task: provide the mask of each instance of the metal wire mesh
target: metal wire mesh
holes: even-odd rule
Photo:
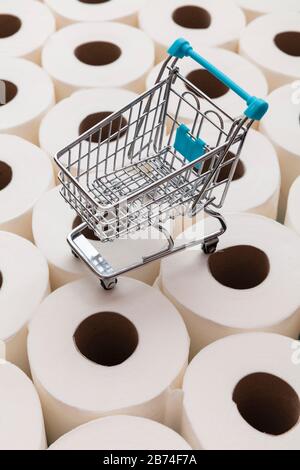
[[[138,230],[159,222],[163,216],[173,218],[174,212],[188,210],[191,214],[209,204],[218,207],[222,206],[232,179],[244,140],[250,125],[244,117],[235,119],[227,114],[179,73],[175,60],[171,66],[166,67],[165,76],[152,88],[120,111],[111,115],[57,154],[56,160],[60,168],[59,178],[62,184],[61,192],[66,201],[71,205],[102,241],[112,240],[126,233]],[[190,125],[190,134],[193,139],[208,134],[210,138],[205,155],[191,163],[186,160],[174,147],[176,132],[181,123],[180,116],[182,107],[189,107],[192,118]],[[230,147],[236,145],[236,150],[228,159]],[[172,100],[172,110],[176,102],[176,112],[171,113],[169,105]],[[166,133],[167,126],[170,130],[167,138]]]

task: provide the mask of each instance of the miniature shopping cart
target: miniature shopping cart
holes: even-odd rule
[[[61,194],[82,219],[82,224],[73,230],[67,239],[73,253],[87,264],[100,280],[103,287],[108,290],[115,286],[119,275],[189,247],[200,244],[207,255],[215,251],[220,237],[226,230],[225,220],[217,210],[222,207],[235,172],[242,147],[248,131],[255,120],[260,120],[269,108],[266,102],[250,95],[202,57],[183,39],[179,39],[170,47],[168,56],[153,87],[122,109],[114,113],[92,128],[57,154],[54,158],[60,169],[59,178],[62,184]],[[144,257],[135,264],[116,270],[100,253],[99,247],[85,236],[86,230],[91,229],[101,243],[107,243],[144,229],[154,225],[167,239],[167,247],[154,254]],[[246,101],[247,107],[244,115],[236,118],[229,115],[181,74],[177,64],[184,57],[190,57]],[[182,214],[193,217],[201,211],[216,219],[220,226],[219,230],[177,247],[165,226],[165,222]],[[184,111],[190,123],[179,121]],[[213,143],[205,140],[206,135],[214,135]],[[166,129],[170,130],[167,138]]]

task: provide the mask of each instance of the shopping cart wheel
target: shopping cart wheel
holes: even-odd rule
[[[208,255],[211,254],[215,253],[216,250],[219,242],[219,241],[218,237],[217,239],[210,240],[204,243],[202,247],[203,252]]]
[[[101,278],[100,282],[103,289],[109,291],[113,289],[114,289],[117,284],[118,281],[117,278],[112,278],[114,279],[102,280]]]

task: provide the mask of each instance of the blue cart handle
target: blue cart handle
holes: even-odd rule
[[[253,96],[249,94],[242,88],[222,72],[195,51],[191,45],[187,40],[181,38],[176,40],[168,50],[168,55],[178,58],[189,57],[193,59],[207,70],[225,85],[232,90],[243,99],[245,100],[248,106],[244,114],[250,119],[259,121],[266,113],[269,107],[268,103],[262,99]]]

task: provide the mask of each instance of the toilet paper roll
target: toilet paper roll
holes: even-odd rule
[[[0,426],[0,450],[42,450],[46,448],[46,441],[43,417],[38,395],[32,383],[24,373],[15,366],[8,362],[0,361],[0,411],[1,415]]]
[[[15,58],[6,58],[2,57],[0,63],[0,133],[7,133],[17,135],[26,139],[34,143],[38,143],[38,129],[42,118],[54,103],[54,88],[50,78],[39,66],[23,59]]]
[[[290,190],[289,195],[286,216],[285,221],[285,225],[293,230],[300,235],[300,215],[299,211],[300,199],[300,175],[295,181],[292,186]]]
[[[155,42],[157,63],[163,60],[167,57],[167,50],[170,46],[178,37],[183,37],[191,42],[196,51],[198,45],[223,47],[236,52],[238,45],[238,40],[245,25],[245,17],[241,9],[230,0],[225,1],[219,0],[171,0],[167,2],[162,2],[159,0],[152,0],[144,4],[140,10],[139,15],[139,22],[140,28],[146,32]]]
[[[74,257],[66,240],[72,229],[79,225],[82,221],[75,211],[70,208],[59,193],[60,187],[56,187],[42,196],[34,208],[32,224],[35,243],[43,253],[48,261],[50,273],[51,286],[53,290],[69,282],[79,279],[89,273],[84,263]],[[123,237],[111,243],[101,243],[90,229],[85,232],[86,236],[103,256],[116,268],[120,268],[131,265],[139,261],[143,257],[164,249],[166,243],[157,229],[139,231],[127,238]],[[141,268],[129,272],[128,276],[152,285],[159,272],[160,262],[156,261]]]
[[[300,174],[300,129],[299,125],[300,107],[300,83],[296,82],[295,86],[287,85],[276,90],[271,93],[268,98],[270,105],[270,110],[260,125],[260,129],[271,141],[274,145],[278,155],[280,164],[282,181],[279,208],[279,217],[283,222],[285,213],[289,190],[293,182]]]
[[[114,0],[106,1],[100,0],[96,1],[86,0],[64,0],[63,2],[60,0],[45,0],[45,2],[51,9],[55,15],[58,27],[60,28],[76,22],[89,22],[112,21],[116,21],[134,26],[137,26],[137,12],[145,0]]]
[[[45,5],[34,0],[1,0],[0,7],[0,56],[21,57],[40,64],[41,49],[49,37],[55,30],[55,20],[53,15]]]
[[[287,0],[283,2],[282,0],[236,0],[236,3],[242,8],[245,13],[248,22],[253,21],[257,17],[269,13],[276,12],[280,11],[285,13],[289,10],[300,11],[300,6],[298,0]]]
[[[0,339],[5,343],[6,353],[6,359],[18,366],[27,373],[29,373],[29,368],[26,343],[27,337],[27,325],[39,304],[49,292],[49,276],[47,263],[41,252],[31,243],[13,234],[0,231],[0,309],[1,313],[0,320]]]
[[[148,419],[130,416],[118,416],[102,418],[81,426],[63,436],[50,447],[49,450],[190,450],[191,448],[181,436],[169,428],[161,424]]]
[[[203,48],[199,39],[193,43],[193,47],[197,50],[209,61],[214,64],[218,64],[218,67],[244,88],[251,91],[254,95],[264,97],[268,94],[268,87],[267,82],[262,72],[254,65],[240,56],[230,51],[214,48]],[[195,86],[205,93],[218,106],[231,116],[240,116],[245,110],[245,103],[241,98],[215,78],[205,69],[189,59],[185,58],[179,64],[181,75],[187,79]],[[196,117],[196,111],[189,105],[182,102],[178,116],[178,120],[187,124],[194,121]],[[159,63],[148,75],[146,83],[148,88],[153,87],[163,63]],[[176,116],[178,105],[178,96],[171,92],[169,104],[169,109],[172,116]],[[183,81],[176,81],[176,90],[181,94],[188,92],[188,88]],[[201,112],[203,113],[213,107],[205,100],[200,100]],[[185,99],[195,107],[195,99],[192,94],[186,94]]]
[[[170,302],[158,291],[135,280],[120,277],[116,290],[107,292],[100,288],[98,282],[88,279],[81,280],[67,285],[51,294],[41,305],[31,323],[28,341],[28,351],[33,378],[41,399],[45,418],[47,431],[50,442],[79,425],[97,418],[117,414],[128,414],[149,418],[164,423],[167,409],[168,396],[171,390],[179,387],[187,362],[189,339],[182,319]]]
[[[52,165],[48,157],[44,152],[34,145],[16,136],[2,134],[0,137],[0,146],[1,150],[0,161],[0,230],[13,232],[32,241],[32,211],[34,206],[41,196],[53,186],[54,182]]]
[[[154,62],[154,47],[152,41],[145,33],[127,25],[116,23],[103,22],[100,27],[98,23],[82,23],[69,26],[55,33],[48,41],[44,48],[42,55],[43,66],[53,79],[55,84],[57,100],[61,100],[81,88],[114,87],[126,88],[139,93],[143,91],[145,86],[145,79]]]
[[[138,95],[128,90],[114,89],[97,89],[83,90],[76,92],[70,97],[63,100],[54,106],[42,120],[39,132],[39,140],[41,148],[47,152],[53,161],[53,158],[56,153],[75,140],[83,133],[104,119],[114,112],[118,111],[136,99]],[[96,142],[83,141],[81,147],[83,156],[89,151],[89,147],[91,144],[91,150],[98,145],[98,137]],[[119,148],[122,148],[126,142],[126,135],[120,135],[118,142]],[[132,110],[132,121],[138,119],[138,109]],[[123,117],[123,124],[127,126],[129,111]],[[129,139],[130,143],[134,135],[134,129],[132,129]],[[115,121],[119,128],[120,123],[119,119]],[[103,136],[106,140],[107,137],[104,132]],[[110,145],[115,144],[112,140]],[[55,167],[56,172],[59,170]]]
[[[218,251],[209,257],[203,253],[199,247],[163,260],[161,264],[161,279],[162,291],[174,304],[183,316],[191,337],[191,355],[194,356],[201,348],[222,337],[236,333],[254,331],[270,331],[297,338],[300,327],[299,310],[300,300],[299,284],[300,266],[300,250],[299,237],[287,228],[272,220],[261,216],[243,213],[226,215],[228,230],[220,239]],[[184,236],[189,240],[202,235],[205,227],[205,233],[211,233],[215,228],[215,223],[206,218],[202,225],[198,224],[185,232]]]
[[[268,81],[271,90],[291,82],[299,78],[300,74],[300,12],[278,12],[260,17],[256,19],[248,25],[241,36],[239,49],[241,54],[260,68],[264,73]]]
[[[274,147],[265,136],[254,130],[250,130],[244,144],[238,164],[224,204],[222,210],[224,212],[248,212],[258,214],[275,219],[277,218],[278,207],[281,179],[278,158]],[[228,178],[233,164],[229,164],[221,170],[218,179],[220,183]],[[216,146],[218,136],[211,133],[204,133],[204,138],[209,145]],[[224,190],[224,184],[215,189],[214,195],[219,198]],[[228,157],[229,161],[238,152],[238,145],[234,145]]]
[[[235,335],[218,341],[201,351],[190,364],[184,379],[183,423],[182,427],[183,435],[195,449],[216,450],[299,450],[300,426],[299,422],[300,406],[299,398],[300,390],[300,380],[298,369],[299,343],[280,335],[267,333],[251,333],[240,335]]]

